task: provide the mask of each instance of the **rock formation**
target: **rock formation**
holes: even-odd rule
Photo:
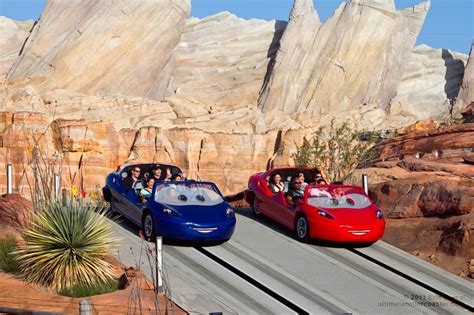
[[[192,18],[188,20],[181,36],[181,40],[177,48],[175,62],[170,89],[179,98],[188,98],[207,107],[210,112],[224,105],[228,111],[233,108],[256,104],[262,83],[267,72],[269,60],[275,55],[281,35],[286,23],[281,21],[245,20],[227,12],[223,12],[203,19]]]
[[[17,58],[33,26],[34,22],[31,20],[23,22],[12,20],[6,17],[0,16],[0,41],[1,45],[0,56],[0,80],[3,80],[6,75]]]
[[[39,22],[33,30],[31,35],[25,44],[24,53],[18,58],[9,75],[9,79],[14,80],[30,78],[44,91],[60,88],[87,94],[96,94],[119,93],[124,95],[145,97],[160,100],[164,98],[173,67],[174,49],[178,43],[190,8],[190,0],[154,0],[143,2],[131,2],[113,3],[109,1],[73,1],[49,0]]]
[[[467,56],[444,49],[434,49],[426,45],[422,45],[414,48],[413,52],[407,64],[396,96],[392,101],[390,109],[391,115],[405,120],[405,125],[410,123],[409,121],[424,119],[442,114],[448,114],[458,95],[464,75],[464,67],[467,61]]]
[[[280,43],[282,53],[277,53],[274,69],[259,102],[259,106],[265,111],[276,109],[289,113],[308,111],[322,115],[337,111],[346,111],[365,103],[375,103],[382,107],[387,107],[390,100],[394,97],[402,75],[405,62],[409,57],[429,7],[428,1],[401,11],[397,11],[392,0],[376,1],[353,0],[341,5],[330,19],[320,26],[313,7],[306,1],[296,1],[287,27]],[[291,33],[309,37],[302,48],[300,53],[290,58],[291,48],[296,45],[295,38]]]
[[[471,47],[469,59],[466,66],[465,73],[460,93],[459,94],[459,100],[463,102],[463,104],[468,105],[474,101],[474,40]]]
[[[474,247],[474,240],[472,236],[474,232],[474,167],[464,162],[463,156],[474,154],[470,151],[474,146],[474,123],[438,127],[426,124],[427,130],[409,131],[415,128],[407,128],[408,133],[396,136],[379,144],[378,149],[380,160],[371,167],[356,172],[369,174],[369,190],[372,197],[388,219],[384,240],[459,275],[473,279],[474,271],[469,269]]]

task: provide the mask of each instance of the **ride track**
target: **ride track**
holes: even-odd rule
[[[235,234],[229,242],[214,246],[203,247],[198,244],[170,243],[163,248],[164,267],[168,275],[173,301],[191,313],[208,313],[212,312],[285,314],[330,313],[394,314],[407,313],[438,314],[468,314],[474,312],[473,284],[380,241],[369,247],[349,247],[345,244],[300,243],[293,239],[289,230],[266,218],[255,218],[249,209],[237,209],[238,221]],[[137,262],[142,242],[136,235],[139,229],[125,225],[129,231],[117,225],[116,232],[129,241],[123,244],[117,255],[124,263],[132,265]]]

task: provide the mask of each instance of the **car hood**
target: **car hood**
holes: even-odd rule
[[[216,205],[210,206],[199,206],[195,205],[185,206],[177,206],[162,204],[165,207],[179,212],[182,217],[185,221],[201,224],[213,224],[222,222],[228,219],[226,212],[230,206],[225,202]]]
[[[346,208],[326,208],[320,207],[319,209],[323,210],[332,215],[333,215],[336,220],[342,223],[357,225],[372,224],[382,220],[377,219],[375,212],[376,212],[377,208],[372,206],[373,207],[368,207],[360,209]]]

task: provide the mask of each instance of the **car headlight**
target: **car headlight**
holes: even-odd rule
[[[232,216],[234,213],[234,209],[229,207],[228,209],[227,207],[226,214],[228,216]]]
[[[167,208],[163,208],[163,213],[167,215],[178,216],[180,215],[180,213],[172,209]]]
[[[319,215],[328,219],[334,219],[334,216],[333,216],[325,211],[320,209],[318,209],[318,213]]]
[[[383,219],[383,214],[381,210],[376,210],[376,211],[375,213],[377,218],[381,220]]]

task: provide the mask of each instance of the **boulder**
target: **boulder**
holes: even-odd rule
[[[33,204],[28,200],[17,194],[5,194],[0,196],[0,223],[7,226],[15,228],[23,228],[27,226],[33,212]]]
[[[418,179],[408,178],[388,181],[377,184],[370,187],[371,196],[374,201],[386,214],[390,218],[401,218],[424,217],[447,215],[459,215],[471,212],[474,207],[474,180],[470,179],[464,179],[460,180],[455,178],[427,173],[419,173]]]
[[[459,256],[474,257],[474,212],[461,216],[452,217],[448,219],[445,225],[442,229],[442,234],[439,243],[438,250],[446,253],[452,256]]]

